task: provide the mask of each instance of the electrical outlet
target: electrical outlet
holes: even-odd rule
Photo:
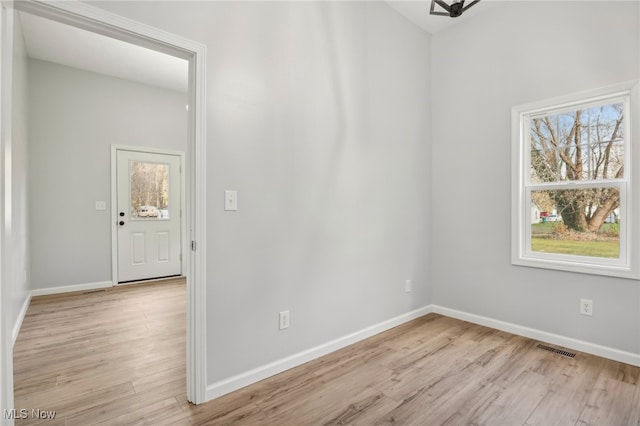
[[[281,330],[289,328],[290,320],[290,315],[289,311],[283,311],[279,313],[279,329]]]
[[[405,292],[407,292],[407,293],[412,291],[412,281],[410,280],[406,280],[405,283]]]
[[[579,309],[580,314],[590,316],[594,315],[593,314],[593,302],[592,300],[584,299],[580,299],[580,311]]]

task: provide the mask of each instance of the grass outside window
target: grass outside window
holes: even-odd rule
[[[531,241],[531,250],[536,252],[607,258],[619,258],[620,254],[619,225],[614,223],[604,224],[598,233],[590,234],[580,234],[568,232],[561,222],[548,222],[544,223],[532,224]]]

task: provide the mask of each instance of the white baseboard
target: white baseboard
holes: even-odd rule
[[[567,337],[530,328],[486,317],[468,313],[436,305],[427,306],[431,312],[508,332],[514,334],[545,342],[586,353],[637,366],[640,366],[640,354],[637,354],[616,349]]]
[[[206,399],[208,401],[259,381],[340,349],[367,338],[427,314],[431,312],[430,307],[423,307],[350,334],[301,352],[229,378],[219,381],[207,386]]]
[[[219,381],[207,386],[206,402],[274,375],[295,367],[322,356],[429,313],[435,313],[481,325],[578,351],[595,355],[636,366],[640,366],[640,354],[631,353],[567,337],[534,329],[478,315],[468,313],[436,305],[430,305],[399,316],[329,342],[223,380]]]
[[[81,291],[94,290],[112,287],[113,285],[112,281],[105,281],[101,282],[71,285],[57,287],[53,287],[41,289],[34,289],[30,292],[32,296],[38,296],[55,294]]]
[[[31,292],[29,292],[25,301],[22,306],[18,317],[13,329],[12,336],[12,347],[14,346],[16,341],[22,324],[31,301],[32,296]]]

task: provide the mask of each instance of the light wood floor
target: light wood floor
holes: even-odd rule
[[[188,404],[185,397],[185,283],[176,280],[153,285],[126,286],[94,293],[34,297],[14,350],[16,408],[56,410],[54,421],[19,420],[16,424],[77,425],[202,425],[441,425],[640,425],[640,368],[581,353],[573,359],[536,348],[536,341],[434,314],[431,314],[198,407]]]

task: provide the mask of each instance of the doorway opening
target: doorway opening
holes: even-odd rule
[[[29,13],[48,19],[187,60],[189,64],[187,146],[183,159],[185,174],[181,197],[183,201],[180,247],[180,273],[186,277],[187,299],[187,348],[186,353],[187,399],[196,404],[206,401],[205,340],[205,239],[204,219],[205,215],[205,77],[206,47],[200,44],[110,13],[86,4],[71,2],[64,2],[56,4],[33,2],[17,2],[13,4],[17,11]],[[3,381],[2,388],[3,400],[13,398],[13,380]],[[2,26],[2,45],[11,47],[13,38],[9,31],[11,26]],[[1,366],[7,377],[12,377],[12,364],[3,357]],[[2,72],[3,89],[10,85],[12,75]],[[9,57],[7,69],[11,69],[11,51],[3,50],[3,62]],[[11,347],[6,334],[2,334],[3,347]],[[3,122],[11,119],[11,113],[3,109]],[[5,15],[14,20],[12,13]],[[96,200],[96,211],[100,209]]]

